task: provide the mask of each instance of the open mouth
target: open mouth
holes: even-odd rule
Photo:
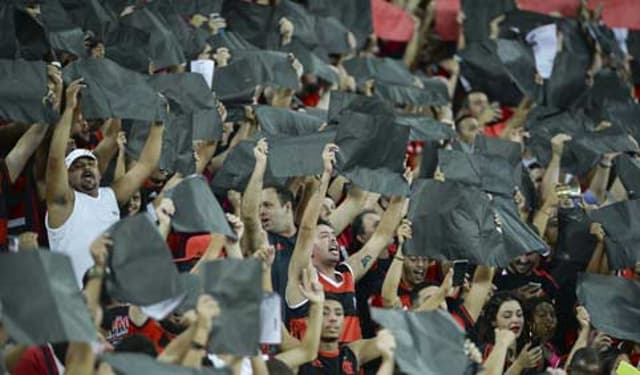
[[[521,330],[521,326],[519,325],[512,325],[511,327],[510,325],[510,329],[514,334],[518,335],[519,334]]]
[[[329,253],[333,255],[339,256],[339,248],[338,250],[337,246],[331,246],[329,249]]]
[[[86,172],[81,175],[81,179],[84,181],[91,181],[91,182],[95,181],[95,177],[92,173],[88,172]]]
[[[329,326],[325,327],[325,332],[331,335],[337,335],[340,333],[338,327],[336,326]]]
[[[261,221],[262,226],[265,227],[269,227],[270,223],[270,220],[266,218],[262,218]]]

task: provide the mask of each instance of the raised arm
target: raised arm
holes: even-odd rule
[[[614,153],[610,153],[602,156],[602,158],[596,168],[595,174],[590,184],[589,188],[591,192],[595,195],[599,204],[603,204],[605,202],[606,198],[607,187],[609,180],[610,173],[613,159],[618,155]]]
[[[218,143],[217,141],[213,141],[209,142],[200,142],[196,143],[195,147],[196,161],[196,174],[202,174],[207,166],[211,160],[216,151]]]
[[[511,331],[506,329],[502,329],[494,328],[495,340],[495,344],[490,354],[484,362],[484,370],[479,374],[486,375],[502,375],[504,372],[504,368],[507,356],[508,348],[515,342],[516,338],[515,334]]]
[[[175,207],[172,199],[159,197],[160,201],[160,204],[155,208],[155,212],[158,219],[158,229],[164,240],[166,240],[171,230],[171,219],[175,212]]]
[[[587,310],[582,306],[578,306],[576,310],[576,317],[579,323],[580,327],[578,336],[565,363],[565,370],[567,370],[575,354],[578,350],[582,348],[587,347],[590,333],[591,331],[590,316]]]
[[[367,198],[367,193],[361,189],[355,186],[352,186],[348,193],[346,198],[334,211],[330,216],[329,220],[336,234],[342,233],[346,227],[350,224],[361,211]]]
[[[442,283],[438,289],[439,290],[426,300],[419,306],[418,306],[413,310],[417,312],[432,311],[437,309],[446,301],[446,297],[450,295],[453,291],[453,270],[451,267],[447,272],[444,278]]]
[[[114,191],[118,202],[121,205],[127,202],[132,195],[141,187],[144,182],[154,171],[157,167],[160,158],[162,146],[162,140],[164,129],[163,123],[154,122],[151,127],[145,144],[139,159],[133,168],[126,173],[122,178],[114,181],[111,187]]]
[[[162,353],[158,355],[157,359],[159,362],[180,365],[185,357],[186,353],[190,350],[191,343],[198,327],[196,322],[192,321],[188,328],[172,340],[165,348]],[[194,316],[193,320],[197,320],[197,316]],[[191,315],[191,312],[187,313]]]
[[[377,340],[378,349],[380,352],[382,360],[382,364],[378,370],[377,375],[390,375],[394,374],[395,366],[395,356],[396,344],[395,339],[393,336],[385,334],[382,330],[383,338]]]
[[[590,227],[590,233],[597,238],[597,243],[591,258],[587,266],[586,271],[587,272],[599,274],[605,274],[605,275],[609,273],[607,262],[606,263],[605,244],[604,239],[606,235],[604,229],[600,223],[593,222]]]
[[[262,288],[263,292],[268,293],[273,293],[273,288],[271,275],[272,273],[272,267],[275,257],[275,249],[272,245],[264,248],[258,249],[253,255],[254,258],[261,260],[262,264]],[[284,331],[287,329],[283,327]]]
[[[47,164],[46,183],[46,200],[48,211],[48,215],[49,225],[54,228],[62,225],[70,215],[73,209],[74,201],[74,194],[72,189],[69,185],[67,170],[65,163],[65,154],[70,134],[74,110],[76,110],[78,103],[78,93],[84,86],[82,79],[74,81],[70,84],[66,91],[66,107],[53,133],[49,153]]]
[[[538,209],[534,215],[533,224],[537,230],[540,236],[544,236],[550,218],[557,214],[558,196],[556,192],[554,187],[543,201],[542,206]]]
[[[84,292],[88,308],[92,317],[96,316],[99,308],[104,275],[106,274],[106,263],[108,255],[108,250],[113,244],[111,238],[105,234],[95,240],[90,247],[90,252],[95,264],[89,271],[88,276],[88,280],[84,288]],[[101,322],[95,322],[99,326]]]
[[[302,183],[302,194],[298,204],[296,208],[295,217],[295,224],[299,225],[301,221],[307,206],[314,195],[314,193],[318,188],[319,182],[316,178],[310,177],[306,177]]]
[[[487,266],[480,265],[476,267],[470,291],[465,297],[463,305],[474,322],[476,322],[481,312],[486,300],[493,287],[493,279],[495,272],[495,268]]]
[[[127,141],[125,132],[121,131],[118,134],[117,142],[118,148],[118,153],[116,161],[116,165],[114,175],[114,179],[116,180],[122,177],[126,174],[126,143]]]
[[[267,165],[268,144],[264,138],[259,140],[253,150],[255,159],[256,160],[253,172],[242,196],[241,217],[246,229],[245,246],[250,254],[263,246],[261,232],[262,229],[259,215],[263,186],[263,180]]]
[[[21,173],[29,159],[38,147],[46,134],[48,126],[45,124],[33,124],[21,137],[5,158],[5,163],[7,168],[9,181],[13,183]]]
[[[225,237],[225,247],[227,258],[238,259],[242,259],[244,258],[240,244],[245,232],[244,227],[244,223],[237,216],[230,214],[226,214],[227,221],[228,221],[232,229],[236,235],[236,240],[229,237]]]
[[[411,238],[411,223],[407,220],[403,220],[403,222],[399,227],[396,234],[398,239],[398,248],[390,267],[385,277],[382,287],[381,293],[384,307],[389,308],[400,308],[402,305],[397,293],[402,275],[404,261],[403,246],[406,239]]]
[[[72,375],[78,375],[91,374],[94,369],[95,357],[91,343],[85,343],[71,342],[68,347],[65,360],[65,374]]]
[[[199,298],[196,308],[197,318],[195,331],[190,343],[190,347],[186,353],[182,361],[183,366],[194,368],[202,368],[202,359],[207,353],[206,348],[213,322],[213,319],[217,318],[220,314],[220,308],[216,300],[210,295],[203,294]]]
[[[225,243],[225,236],[220,234],[212,233],[210,235],[211,239],[209,244],[203,255],[193,267],[190,272],[194,274],[199,274],[201,268],[203,264],[209,261],[217,260],[220,256],[223,247]]]
[[[384,329],[379,331],[376,337],[371,339],[358,340],[347,345],[354,353],[358,360],[358,364],[361,366],[373,360],[382,356],[384,352],[388,353],[395,345],[395,340],[391,333],[387,330]]]
[[[102,175],[106,172],[113,157],[117,155],[119,144],[118,139],[121,126],[121,119],[108,119],[103,127],[105,130],[105,136],[96,147],[93,153],[98,160],[98,169]]]
[[[324,297],[323,287],[319,282],[317,278],[317,272],[311,267],[303,272],[302,277],[302,281],[299,285],[300,292],[310,303],[307,327],[305,335],[299,346],[281,353],[275,357],[284,362],[293,370],[305,363],[313,361],[317,357],[322,329],[322,321]]]
[[[315,192],[308,205],[303,215],[302,221],[300,225],[298,236],[289,265],[288,272],[288,283],[286,287],[286,301],[291,306],[297,305],[305,300],[304,296],[298,287],[298,281],[303,270],[305,270],[311,265],[311,253],[313,245],[317,223],[320,213],[323,199],[328,188],[330,178],[338,149],[335,144],[327,144],[324,149],[322,156],[324,168],[319,187]]]
[[[545,171],[541,187],[541,193],[543,200],[546,200],[549,195],[552,194],[552,191],[559,182],[560,168],[560,164],[564,148],[565,142],[569,141],[573,138],[565,134],[561,133],[556,135],[551,139],[552,157]]]
[[[345,262],[351,267],[356,281],[360,280],[370,268],[381,252],[388,246],[396,228],[399,225],[406,198],[400,196],[396,196],[392,198],[389,206],[383,215],[381,220],[373,235],[366,243],[361,250],[349,257]]]

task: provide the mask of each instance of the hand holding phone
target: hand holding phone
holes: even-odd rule
[[[469,261],[465,259],[466,260],[457,260],[453,261],[453,270],[454,270],[452,287],[463,286],[469,264]]]

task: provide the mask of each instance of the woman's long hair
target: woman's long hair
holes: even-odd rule
[[[500,291],[495,293],[485,305],[477,324],[478,330],[478,337],[480,345],[495,345],[494,323],[497,319],[497,315],[501,305],[510,301],[515,301],[519,303],[522,308],[523,304],[522,301],[511,291]],[[525,330],[526,324],[526,318],[525,323],[522,328],[522,332],[520,336],[517,340],[517,349],[518,353],[524,345],[527,339]]]

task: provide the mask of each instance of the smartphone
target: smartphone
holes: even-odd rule
[[[453,281],[452,285],[455,287],[463,285],[468,268],[469,264],[469,260],[454,260],[453,263],[453,268],[454,272],[453,277]]]

